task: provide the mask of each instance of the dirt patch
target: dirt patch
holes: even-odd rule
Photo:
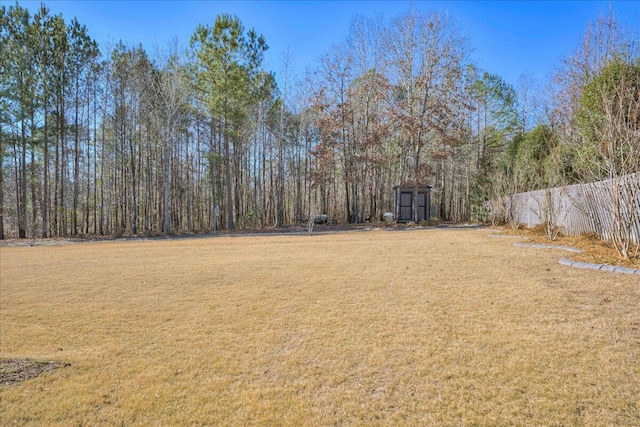
[[[13,384],[31,379],[36,377],[42,373],[48,371],[52,371],[62,367],[70,366],[67,364],[63,364],[52,361],[46,361],[42,362],[29,359],[0,359],[0,386],[9,386]]]

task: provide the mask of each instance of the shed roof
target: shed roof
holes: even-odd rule
[[[424,190],[429,189],[429,190],[433,187],[428,185],[412,182],[414,181],[407,181],[404,183],[393,187],[394,190],[399,189],[404,190],[402,189],[411,190]]]

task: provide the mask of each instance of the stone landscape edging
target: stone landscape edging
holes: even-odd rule
[[[636,269],[625,267],[616,266],[607,264],[598,264],[581,262],[577,261],[573,261],[565,258],[560,258],[559,263],[562,265],[574,267],[579,268],[590,269],[602,271],[606,271],[625,274],[629,274],[640,275],[640,269]]]

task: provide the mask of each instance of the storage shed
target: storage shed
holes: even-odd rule
[[[417,223],[423,220],[428,221],[430,217],[430,196],[431,186],[410,183],[394,187],[395,197],[395,217],[398,222],[410,222],[412,221]]]

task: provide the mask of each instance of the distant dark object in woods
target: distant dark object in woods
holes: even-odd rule
[[[314,218],[314,223],[317,224],[326,224],[328,221],[327,215],[325,214],[316,214]]]

